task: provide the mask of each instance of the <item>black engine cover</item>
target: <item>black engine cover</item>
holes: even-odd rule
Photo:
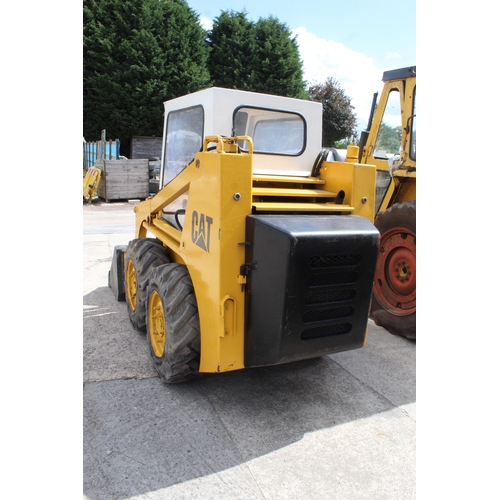
[[[245,366],[263,366],[316,357],[331,353],[364,346],[379,242],[379,231],[367,219],[350,215],[252,215],[247,217],[247,243],[246,259],[248,272],[247,285],[247,319],[245,341]]]

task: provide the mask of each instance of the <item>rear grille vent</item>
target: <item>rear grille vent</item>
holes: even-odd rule
[[[359,254],[321,254],[309,256],[309,268],[306,283],[307,288],[304,297],[304,311],[302,317],[302,323],[305,328],[302,332],[300,338],[304,340],[318,339],[338,335],[350,333],[353,327],[352,322],[346,322],[346,319],[355,316],[356,300],[358,296],[356,285],[360,278],[360,267],[364,258]],[[324,307],[325,305],[338,303],[343,302],[335,307]],[[347,289],[345,285],[351,285]]]
[[[302,331],[301,336],[300,335],[301,340],[309,340],[316,339],[324,337],[328,337],[341,334],[345,334],[350,332],[352,328],[352,323],[339,323],[341,324],[328,325],[312,328]]]
[[[324,304],[334,302],[346,301],[355,299],[357,293],[355,289],[339,289],[341,290],[333,289],[329,289],[327,290],[323,290],[311,292],[308,292],[305,297],[305,305]]]
[[[341,318],[345,318],[351,316],[354,312],[354,308],[351,306],[343,306],[345,307],[340,307],[318,310],[314,310],[306,312],[303,316],[303,322],[305,323],[335,319]]]
[[[342,266],[349,266],[356,265],[360,263],[362,259],[361,255],[357,254],[335,255],[337,254],[328,254],[326,255],[314,256],[310,258],[310,267],[314,269],[317,268],[331,267]]]
[[[345,270],[343,271],[339,271],[324,273],[314,273],[307,277],[307,284],[309,287],[320,286],[326,286],[346,284],[352,284],[357,282],[359,278],[359,273],[355,271],[349,271]]]

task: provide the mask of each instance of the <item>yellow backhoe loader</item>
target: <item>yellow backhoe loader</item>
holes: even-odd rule
[[[285,363],[365,346],[380,235],[373,223],[376,205],[377,166],[366,161],[360,164],[357,146],[349,146],[345,161],[321,146],[322,108],[320,103],[220,88],[211,88],[165,102],[163,146],[158,194],[136,205],[136,236],[129,244],[115,247],[108,282],[117,300],[126,300],[130,320],[137,330],[146,332],[151,358],[163,383],[183,382],[202,373],[214,373]]]
[[[377,193],[375,225],[381,233],[379,256],[375,275],[372,310],[372,315],[375,323],[384,327],[392,333],[401,335],[411,339],[416,339],[416,66],[387,71],[383,75],[384,84],[379,100],[375,93],[367,129],[363,132],[361,138],[359,163],[375,165],[377,169]]]

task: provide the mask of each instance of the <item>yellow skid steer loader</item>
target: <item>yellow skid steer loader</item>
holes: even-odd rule
[[[165,102],[163,149],[158,194],[136,205],[136,239],[115,248],[108,282],[117,300],[126,300],[130,320],[137,330],[146,332],[152,361],[163,383],[181,382],[203,373],[216,373],[301,360],[364,346],[379,244],[379,232],[374,225],[377,169],[375,165],[358,163],[358,148],[351,145],[343,162],[334,151],[321,148],[322,107],[320,103],[220,88],[211,88]]]

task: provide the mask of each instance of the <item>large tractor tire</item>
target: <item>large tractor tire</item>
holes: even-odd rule
[[[147,310],[147,337],[151,358],[162,382],[168,384],[184,382],[199,374],[200,352],[200,330],[198,309],[192,282],[186,266],[172,263],[158,267],[151,277],[148,289]]]
[[[169,262],[165,249],[159,240],[152,238],[141,238],[130,241],[127,247],[125,262],[125,292],[128,311],[130,320],[136,329],[143,332],[146,332],[146,309],[147,289],[152,272],[158,266]]]
[[[412,201],[394,205],[377,216],[374,224],[381,233],[380,246],[375,276],[372,306],[372,317],[376,324],[387,329],[390,333],[403,336],[409,339],[416,339],[416,201]]]

